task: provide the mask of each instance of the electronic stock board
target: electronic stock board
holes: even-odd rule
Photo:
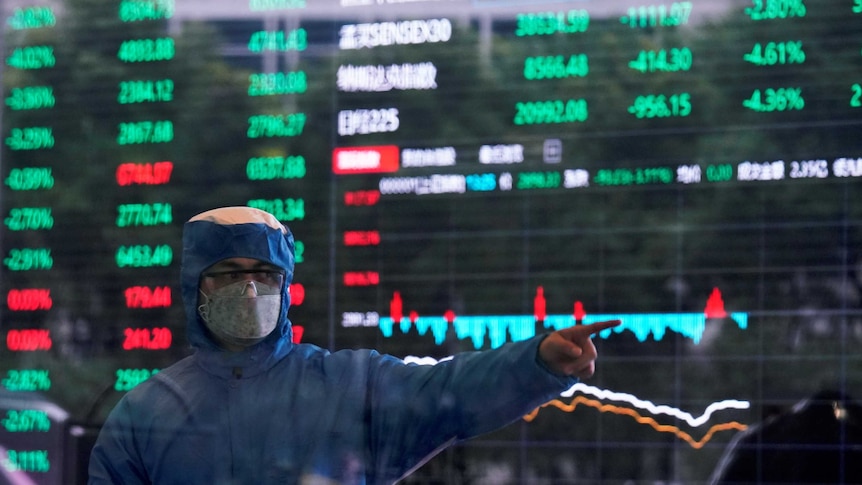
[[[458,351],[484,350],[576,324],[619,317],[622,326],[594,337],[600,354],[596,374],[515,424],[445,452],[420,469],[412,479],[462,483],[488,476],[523,484],[531,478],[583,483],[706,483],[732,439],[821,390],[857,398],[862,392],[862,313],[862,0],[525,1],[271,0],[228,1],[120,0],[112,2],[19,0],[3,2],[0,226],[0,309],[3,472],[50,484],[79,471],[83,459],[68,448],[68,437],[91,433],[121,394],[188,353],[179,288],[180,240],[183,221],[201,211],[227,204],[267,209],[292,229],[298,244],[290,314],[297,340],[330,348],[371,347],[427,366]],[[860,449],[841,443],[835,449],[858,454]]]

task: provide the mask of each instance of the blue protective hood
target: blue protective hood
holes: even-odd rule
[[[282,294],[282,304],[277,327],[259,346],[265,344],[280,348],[289,347],[292,339],[291,324],[287,317],[290,300],[288,289],[294,275],[294,241],[292,233],[272,215],[259,209],[238,206],[215,209],[194,216],[184,224],[181,276],[182,297],[187,318],[187,333],[190,344],[195,348],[216,349],[217,345],[210,336],[197,310],[200,276],[203,271],[221,260],[234,257],[254,258],[277,266],[285,270],[286,276]]]

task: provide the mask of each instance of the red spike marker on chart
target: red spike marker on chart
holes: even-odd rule
[[[454,322],[455,316],[455,312],[450,309],[451,310],[447,310],[444,314],[444,318],[450,325]]]
[[[578,323],[582,322],[586,314],[582,302],[576,301],[574,305],[574,309],[573,314],[574,318]]]
[[[537,287],[536,295],[534,298],[534,315],[537,322],[543,322],[546,318],[547,315],[546,310],[546,300],[544,294],[544,290],[542,286]]]
[[[403,315],[403,304],[400,292],[394,292],[392,300],[390,302],[390,316],[393,322],[401,322]]]
[[[705,309],[705,314],[706,318],[725,318],[727,317],[722,296],[718,288],[714,287],[707,301]]]

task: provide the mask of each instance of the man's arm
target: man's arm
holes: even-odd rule
[[[488,432],[506,425],[550,400],[575,383],[579,377],[589,377],[595,369],[596,350],[590,340],[590,335],[619,324],[614,321],[579,326],[486,351],[460,353],[452,359],[433,366],[411,366],[385,356],[373,366],[370,403],[371,445],[376,471],[397,470],[397,476],[441,450],[441,446]]]

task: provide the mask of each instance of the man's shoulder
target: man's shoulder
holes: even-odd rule
[[[288,364],[295,364],[300,360],[304,365],[330,369],[328,370],[339,369],[343,371],[348,371],[352,369],[358,371],[366,371],[371,367],[382,365],[396,365],[405,364],[402,360],[394,356],[380,353],[373,349],[361,348],[330,351],[312,344],[296,344],[286,360]]]
[[[127,380],[128,388],[125,397],[127,400],[148,402],[151,392],[163,392],[162,389],[166,386],[180,392],[182,387],[178,382],[182,380],[182,376],[190,371],[194,371],[195,366],[191,365],[191,358],[187,357],[164,368],[137,369],[133,369]],[[119,387],[123,378],[118,370],[117,377],[117,383],[115,387]]]

